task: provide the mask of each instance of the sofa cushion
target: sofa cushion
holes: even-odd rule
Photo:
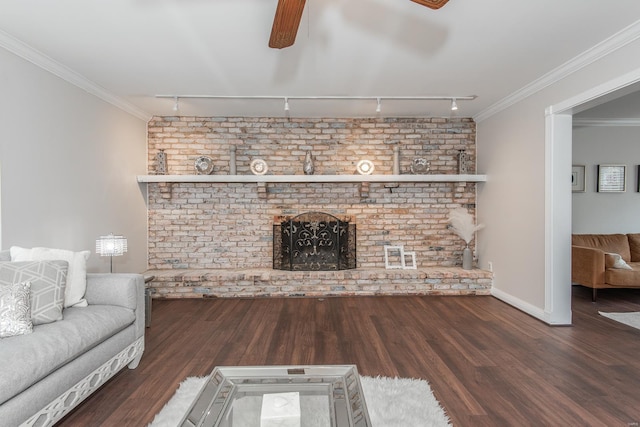
[[[596,248],[603,250],[604,252],[620,254],[623,260],[627,262],[631,261],[629,242],[625,234],[572,234],[572,245]]]
[[[20,335],[32,333],[32,326],[30,306],[30,282],[21,282],[19,283],[0,284],[0,339]]]
[[[12,261],[30,261],[53,260],[63,260],[69,263],[67,279],[67,283],[65,289],[65,296],[64,307],[76,306],[87,306],[84,296],[86,289],[86,263],[90,255],[90,251],[86,251],[74,252],[69,250],[37,247],[30,249],[13,246],[10,250]]]
[[[631,257],[631,262],[640,262],[640,233],[631,233],[626,235],[629,242]]]
[[[31,319],[34,326],[63,319],[62,314],[68,262],[59,260],[57,261],[34,261],[12,262],[0,262],[0,286],[25,281],[29,281],[31,285],[30,299],[31,313]]]
[[[134,311],[128,308],[104,305],[84,307],[65,308],[63,320],[34,327],[32,334],[11,337],[3,339],[0,348],[0,358],[2,365],[0,372],[0,405],[15,395],[21,392],[60,367],[114,335],[133,323],[135,319]]]
[[[629,265],[632,269],[631,270],[607,268],[605,271],[605,284],[613,286],[617,286],[625,288],[636,288],[640,287],[640,262],[630,262]]]

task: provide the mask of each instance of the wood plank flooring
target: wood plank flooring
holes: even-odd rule
[[[600,290],[597,303],[592,303],[590,289],[573,287],[573,327],[551,327],[489,296],[453,297],[372,297],[309,299],[252,299],[154,300],[152,326],[147,329],[145,353],[138,369],[122,371],[61,422],[58,426],[145,426],[171,397],[180,382],[188,376],[205,376],[217,365],[332,364],[357,364],[360,374],[422,378],[427,380],[455,426],[636,426],[640,421],[640,331],[599,316],[596,311],[640,311],[640,290]]]

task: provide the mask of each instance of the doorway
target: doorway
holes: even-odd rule
[[[571,252],[571,183],[567,177],[571,176],[573,115],[640,90],[640,70],[636,70],[557,104],[548,107],[546,111],[545,158],[546,176],[545,189],[547,204],[545,215],[545,313],[549,324],[571,324],[571,273],[570,268]]]

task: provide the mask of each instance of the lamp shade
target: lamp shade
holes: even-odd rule
[[[127,241],[126,237],[110,234],[106,236],[100,236],[96,241],[96,253],[102,256],[120,256],[127,252]]]

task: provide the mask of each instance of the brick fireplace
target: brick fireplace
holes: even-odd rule
[[[356,268],[357,251],[356,246],[356,225],[348,219],[341,219],[329,214],[321,212],[307,212],[294,217],[275,218],[273,229],[273,268],[278,270],[301,271],[336,271]]]
[[[465,271],[459,268],[464,243],[448,229],[447,219],[450,210],[462,206],[475,213],[476,182],[423,182],[375,183],[330,182],[212,183],[148,183],[149,211],[149,272],[157,277],[151,284],[156,297],[205,297],[291,295],[298,296],[372,294],[487,294],[491,285],[491,274],[479,270]],[[325,119],[155,117],[148,124],[149,173],[153,175],[156,152],[161,149],[167,154],[169,175],[195,174],[194,159],[205,154],[213,159],[213,174],[228,175],[233,148],[238,175],[251,175],[249,165],[253,159],[264,159],[273,175],[301,175],[304,157],[308,151],[313,152],[316,175],[354,174],[357,162],[366,158],[374,163],[376,174],[392,174],[394,147],[399,147],[401,174],[408,174],[414,158],[428,159],[433,174],[456,174],[458,150],[464,150],[469,158],[469,173],[475,173],[475,124],[472,119],[410,118]],[[340,272],[297,272],[273,270],[273,220],[277,217],[293,217],[308,211],[324,212],[337,217],[351,217],[357,225],[357,269]],[[418,269],[412,271],[384,270],[384,245],[400,245],[416,253]]]

